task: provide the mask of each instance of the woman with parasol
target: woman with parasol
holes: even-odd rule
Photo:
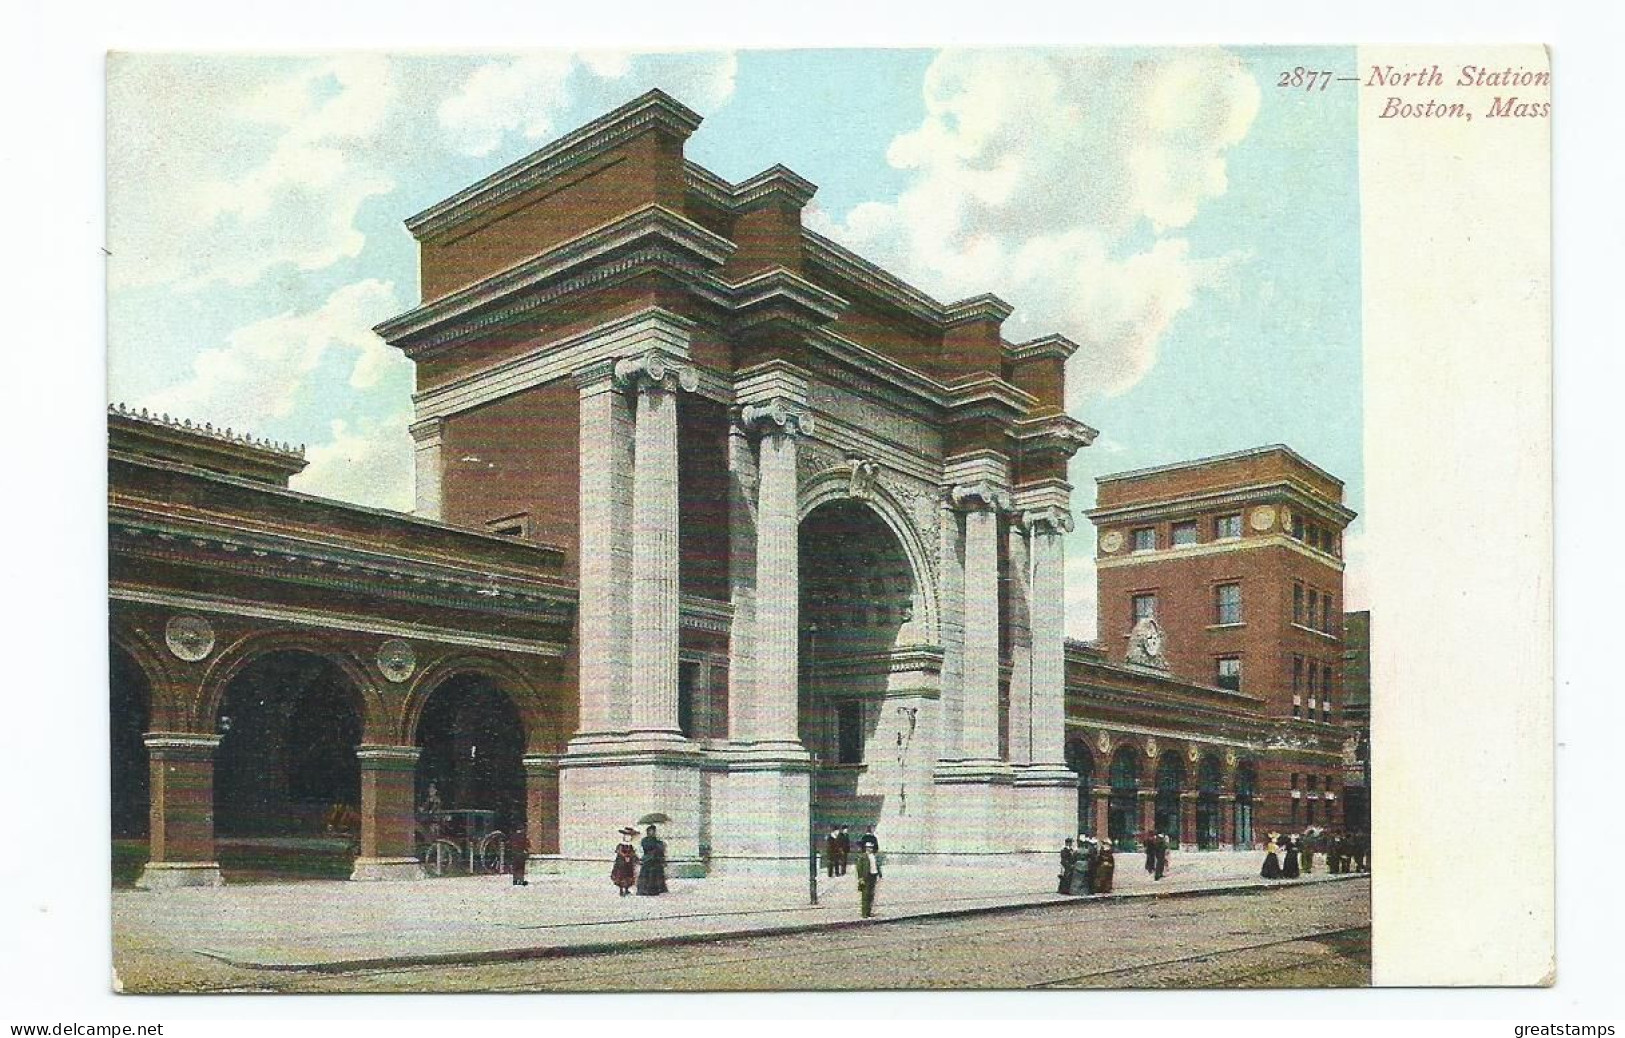
[[[657,837],[656,823],[669,823],[669,817],[659,812],[643,816],[637,824],[647,826],[641,846],[642,852],[642,861],[636,884],[637,894],[645,896],[654,896],[668,893],[665,871],[665,843]]]

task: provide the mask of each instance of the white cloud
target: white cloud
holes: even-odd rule
[[[332,420],[330,441],[307,448],[308,467],[291,481],[293,488],[305,492],[371,506],[408,512],[412,507],[413,467],[412,442],[406,431],[410,416],[402,412],[379,421],[365,418],[355,430],[344,420]]]
[[[402,309],[391,282],[369,279],[339,287],[318,309],[303,313],[287,312],[247,325],[231,333],[224,346],[204,351],[195,358],[191,378],[140,400],[149,409],[250,430],[264,426],[267,417],[285,417],[292,413],[311,375],[333,349],[353,358],[348,383],[354,389],[372,388],[389,367],[408,363],[371,332],[372,324]]]
[[[369,146],[378,139],[398,91],[391,62],[380,56],[357,55],[295,63],[238,61],[179,56],[119,56],[110,62],[108,75],[109,281],[115,288],[172,282],[191,290],[217,282],[246,286],[283,263],[309,272],[360,253],[366,238],[356,226],[357,211],[368,198],[392,191],[395,181],[377,165]]]
[[[1092,641],[1097,638],[1097,575],[1092,555],[1078,550],[1075,544],[1069,544],[1065,568],[1066,608],[1066,635],[1071,638]]]
[[[448,148],[472,156],[490,155],[515,135],[533,142],[559,133],[558,120],[567,109],[579,106],[606,110],[656,85],[703,113],[724,103],[733,93],[738,59],[731,53],[703,52],[661,55],[638,55],[610,50],[578,53],[552,52],[485,62],[466,77],[459,89],[439,104],[436,115]]]
[[[1059,330],[1083,346],[1069,366],[1069,394],[1075,401],[1093,393],[1121,393],[1154,366],[1159,341],[1176,316],[1191,305],[1198,290],[1221,279],[1232,258],[1193,256],[1188,239],[1169,233],[1190,224],[1203,202],[1226,192],[1225,152],[1244,138],[1259,108],[1260,88],[1239,60],[1222,52],[1190,51],[1128,63],[1108,55],[949,51],[937,56],[925,78],[926,117],[917,128],[896,138],[887,153],[891,165],[913,173],[909,185],[896,200],[861,204],[839,222],[815,213],[814,225],[947,300],[993,290],[1018,307],[1006,330],[1015,339]]]

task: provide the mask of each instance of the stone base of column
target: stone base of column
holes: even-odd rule
[[[930,849],[938,854],[960,855],[1009,854],[1018,850],[1018,838],[1011,832],[1013,776],[1009,763],[995,760],[939,760],[933,775],[933,837]]]
[[[713,779],[713,818],[710,869],[715,875],[805,875],[811,843],[811,757],[797,744],[759,744],[731,748],[726,756],[727,770]]]
[[[1013,782],[1014,816],[1021,824],[1016,849],[1031,852],[1058,851],[1066,837],[1076,837],[1077,807],[1077,775],[1063,764],[1030,764],[1015,766]]]
[[[224,885],[218,862],[148,862],[135,883],[137,889],[157,891],[187,887],[216,887]]]
[[[425,874],[420,862],[411,857],[359,857],[355,860],[350,880],[355,881],[395,881],[418,880],[424,878]]]
[[[620,828],[635,825],[640,817],[657,812],[669,816],[670,822],[657,825],[658,835],[666,844],[667,878],[697,878],[707,874],[700,848],[708,841],[709,820],[704,793],[703,756],[693,742],[667,733],[588,734],[573,739],[559,761],[560,841],[557,871],[564,875],[608,877]],[[641,831],[631,842],[639,844],[643,835]]]

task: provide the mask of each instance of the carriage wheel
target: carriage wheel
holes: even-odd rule
[[[479,871],[486,873],[497,874],[506,871],[507,857],[507,844],[506,837],[499,829],[488,834],[482,839],[479,849]]]
[[[424,846],[421,858],[424,869],[430,875],[439,877],[455,871],[460,863],[461,852],[456,844],[447,839],[438,839]]]

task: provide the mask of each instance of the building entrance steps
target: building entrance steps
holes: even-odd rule
[[[744,877],[671,881],[668,895],[621,898],[608,880],[533,875],[526,887],[513,886],[505,876],[464,877],[389,884],[333,882],[272,883],[153,892],[117,891],[112,895],[115,969],[163,970],[163,963],[205,959],[248,969],[334,971],[537,958],[713,939],[877,924],[898,919],[961,915],[1051,903],[1079,905],[1110,898],[1182,895],[1358,878],[1316,872],[1299,881],[1262,881],[1258,874],[1263,856],[1252,851],[1173,854],[1169,874],[1158,882],[1143,872],[1141,854],[1119,853],[1113,894],[1086,899],[1055,894],[1059,863],[1024,858],[1003,868],[900,866],[886,870],[877,896],[875,919],[860,920],[855,871],[834,879],[819,874],[819,904],[810,905],[805,881]]]

